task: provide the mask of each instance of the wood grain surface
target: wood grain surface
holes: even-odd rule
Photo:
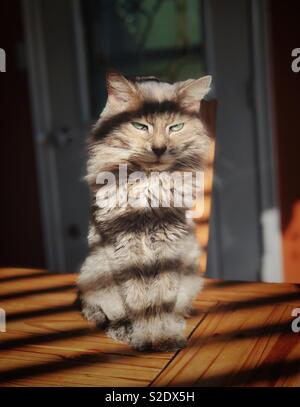
[[[298,285],[227,282],[206,280],[204,290],[195,302],[194,313],[187,323],[186,333],[189,337],[188,347],[179,352],[139,353],[122,344],[114,342],[92,324],[83,320],[76,304],[75,275],[50,275],[43,270],[15,269],[0,269],[0,307],[6,311],[7,317],[6,333],[0,333],[0,386],[187,386],[300,386],[300,335],[291,331],[292,309],[300,306],[300,289]]]

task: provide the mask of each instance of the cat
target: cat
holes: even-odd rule
[[[121,205],[102,207],[97,202],[103,191],[125,196],[131,191],[136,193],[137,183],[129,181],[114,185],[115,189],[97,182],[98,173],[113,174],[118,181],[120,165],[125,165],[129,174],[140,170],[145,176],[137,185],[148,203],[151,195],[159,195],[158,200],[161,204],[161,197],[150,182],[150,175],[154,174],[163,190],[169,189],[168,176],[172,171],[193,173],[203,169],[207,160],[210,143],[210,136],[199,116],[200,102],[209,91],[211,82],[210,76],[173,83],[163,82],[154,77],[141,77],[129,78],[111,70],[106,76],[107,102],[91,133],[88,150],[89,154],[86,179],[92,194],[91,220],[88,235],[89,253],[81,268],[77,283],[84,317],[106,329],[106,333],[117,341],[124,342],[141,351],[172,351],[185,347],[187,342],[184,334],[185,320],[191,310],[191,302],[202,288],[202,279],[199,275],[200,248],[195,237],[193,221],[186,216],[187,206],[175,207],[173,194],[170,206],[140,207]]]

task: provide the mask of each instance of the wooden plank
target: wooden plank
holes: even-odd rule
[[[130,348],[125,344],[117,343],[106,336],[104,332],[95,329],[93,324],[84,320],[74,305],[76,297],[76,290],[74,285],[75,275],[43,275],[18,270],[14,273],[0,273],[3,278],[23,275],[27,278],[5,281],[1,282],[0,299],[0,306],[7,311],[7,332],[0,337],[0,386],[46,386],[144,386],[150,383],[175,354],[174,352],[149,353],[140,353]],[[189,335],[204,316],[206,311],[216,302],[197,301],[195,305],[196,313],[187,321],[186,334]]]
[[[213,139],[210,148],[210,154],[209,163],[204,173],[204,197],[203,208],[201,207],[202,203],[196,203],[196,209],[198,213],[201,213],[201,209],[203,209],[203,212],[201,216],[198,215],[193,218],[197,225],[196,228],[196,236],[198,241],[201,246],[202,250],[200,260],[200,270],[202,273],[206,273],[207,257],[207,251],[209,235],[209,222],[211,211],[211,200],[213,184],[213,166],[215,151],[215,142]]]
[[[299,334],[292,334],[290,328],[292,309],[300,305],[300,290],[298,285],[227,282],[206,279],[204,289],[195,302],[195,311],[187,322],[186,333],[190,338],[188,347],[180,352],[139,353],[125,345],[113,341],[82,318],[74,303],[76,298],[75,275],[50,275],[40,270],[16,270],[6,269],[0,271],[0,307],[6,310],[8,319],[7,332],[0,335],[0,386],[129,386],[192,385],[261,385],[292,386],[299,385],[299,369],[300,363]]]
[[[200,269],[201,273],[206,273],[207,257],[207,251],[209,235],[209,222],[211,211],[211,202],[213,186],[213,173],[216,142],[216,128],[217,106],[217,100],[204,101],[204,99],[201,103],[200,115],[202,120],[205,124],[211,138],[211,142],[208,162],[204,172],[204,207],[202,208],[202,203],[196,201],[196,208],[199,214],[203,208],[203,211],[202,215],[195,215],[194,219],[197,225],[196,230],[196,236],[202,248],[202,252],[200,258]]]
[[[42,275],[48,275],[47,271],[44,269],[38,269],[18,268],[0,268],[0,281],[8,279],[11,281],[15,280],[19,278],[26,278],[26,276],[37,276],[41,274]]]
[[[243,309],[233,306],[230,313],[209,313],[203,321],[195,330],[190,340],[189,347],[179,353],[161,373],[152,384],[152,386],[264,386],[278,386],[283,385],[300,386],[300,345],[299,336],[291,331],[291,311],[294,307],[290,305],[270,305],[253,309]]]
[[[285,281],[291,282],[300,283],[300,204],[299,199],[293,203],[293,207],[290,211],[290,217],[289,222],[286,227],[282,232],[282,239],[283,257],[284,269]],[[288,214],[286,212],[285,216]],[[284,208],[285,211],[287,208]]]

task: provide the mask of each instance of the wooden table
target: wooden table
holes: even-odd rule
[[[0,269],[0,305],[7,313],[7,332],[0,334],[0,386],[187,386],[300,386],[300,333],[292,333],[291,326],[293,309],[300,306],[300,287],[295,285],[212,281],[206,280],[204,290],[195,302],[195,313],[187,323],[188,347],[176,353],[139,353],[123,345],[114,342],[83,319],[74,304],[76,293],[74,285],[76,275],[49,275],[44,270]]]

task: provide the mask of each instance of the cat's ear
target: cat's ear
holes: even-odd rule
[[[212,79],[211,75],[208,75],[195,80],[191,79],[179,83],[179,88],[180,102],[184,108],[190,111],[195,112],[199,112],[200,106],[200,102],[204,97],[210,90],[210,87]]]
[[[106,75],[106,85],[108,97],[108,103],[111,108],[118,110],[122,109],[127,109],[134,101],[137,95],[136,89],[133,83],[126,79],[123,75],[116,71],[108,71]]]

